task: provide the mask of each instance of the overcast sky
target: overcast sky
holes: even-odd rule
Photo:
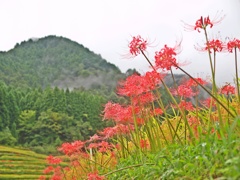
[[[129,68],[135,68],[142,73],[148,71],[148,65],[143,58],[127,59],[121,57],[128,52],[127,46],[132,36],[140,35],[144,38],[146,38],[154,45],[147,51],[151,60],[154,56],[154,52],[160,50],[165,43],[174,47],[176,39],[182,39],[182,52],[179,56],[179,60],[191,62],[190,65],[183,67],[194,76],[205,77],[210,74],[210,69],[207,54],[198,52],[194,49],[193,45],[198,43],[203,44],[204,37],[202,33],[184,31],[183,25],[182,21],[192,24],[202,16],[210,15],[210,18],[215,16],[218,11],[223,11],[222,15],[227,15],[221,24],[209,31],[209,36],[212,37],[219,33],[223,39],[227,36],[240,38],[240,0],[146,0],[20,0],[1,0],[0,11],[0,20],[1,24],[0,33],[0,51],[7,51],[13,48],[15,44],[33,37],[39,38],[51,35],[63,36],[79,43],[98,54],[108,61],[118,66],[124,72]],[[220,56],[217,65],[217,77],[220,82],[231,81],[234,73],[233,55],[226,53]]]

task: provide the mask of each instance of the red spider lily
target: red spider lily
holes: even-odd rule
[[[111,138],[112,137],[116,135],[117,135],[117,130],[113,127],[108,127],[104,128],[101,132],[98,133],[102,135],[103,135],[105,139]]]
[[[132,122],[133,116],[132,118],[133,113],[136,114],[139,112],[138,108],[136,107],[129,106],[125,106],[125,107],[117,103],[113,103],[109,102],[105,105],[104,112],[103,110],[104,114],[103,120],[109,119],[107,120],[113,120],[117,123],[123,123],[123,124],[127,123]]]
[[[155,53],[155,64],[156,68],[160,68],[164,70],[170,70],[172,66],[173,67],[177,67],[175,66],[179,64],[176,62],[176,58],[177,52],[180,48],[180,44],[182,43],[177,44],[174,48],[171,48],[166,45],[158,52]]]
[[[220,89],[220,93],[223,94],[227,95],[231,94],[235,94],[235,87],[228,84],[224,86]]]
[[[123,82],[119,82],[118,93],[120,95],[131,97],[132,96],[136,96],[143,93],[147,91],[145,86],[143,85],[145,84],[143,76],[136,74],[134,74],[130,76]]]
[[[103,180],[106,178],[103,176],[101,176],[97,173],[99,172],[92,172],[88,174],[88,180]]]
[[[148,103],[150,103],[154,101],[155,99],[154,94],[151,92],[147,92],[149,93],[145,93],[138,96],[133,97],[132,100],[134,106],[139,105],[137,106],[142,106]]]
[[[162,74],[158,73],[160,72],[154,71],[149,71],[145,74],[144,78],[145,82],[145,85],[150,89],[148,90],[153,90],[155,89],[157,85],[159,85],[161,81],[164,77],[166,75]]]
[[[98,147],[98,143],[91,143],[88,145],[88,149],[96,149]]]
[[[92,135],[94,136],[91,136],[87,142],[93,142],[94,140],[94,142],[102,139],[101,138],[101,137],[96,134]]]
[[[163,114],[163,110],[159,108],[156,108],[152,110],[151,115],[162,115]]]
[[[216,107],[216,101],[212,98],[208,98],[204,100],[204,102],[203,100],[201,104],[208,108],[211,106],[214,107]]]
[[[148,44],[146,40],[145,40],[140,36],[139,35],[135,37],[135,35],[132,40],[129,44],[130,52],[132,55],[137,56],[139,53],[140,55],[141,50],[144,51],[146,50]]]
[[[112,127],[108,127],[104,128],[101,132],[98,133],[104,136],[104,139],[107,139],[112,137],[116,135],[120,135],[121,133],[121,135],[128,134],[132,131],[134,130],[134,126],[130,124],[129,125],[117,124],[116,126]]]
[[[61,175],[55,174],[51,177],[51,180],[62,180],[63,178]]]
[[[182,100],[179,104],[179,108],[189,111],[193,111],[194,109],[194,108],[191,102],[187,102]]]
[[[120,95],[130,97],[137,96],[144,93],[148,92],[155,89],[160,82],[160,80],[164,77],[160,73],[152,71],[153,72],[148,72],[143,76],[142,76],[138,74],[134,74],[128,77],[127,78],[125,81],[119,82],[118,93]]]
[[[239,39],[235,39],[235,37],[233,40],[228,42],[227,45],[227,50],[231,53],[232,53],[234,48],[236,48],[240,50],[240,40]]]
[[[62,161],[60,158],[54,157],[51,155],[46,158],[46,159],[49,165],[50,164],[60,164]]]
[[[64,154],[69,155],[73,154],[74,153],[81,152],[82,150],[83,147],[84,149],[85,142],[81,141],[75,141],[71,143],[63,143],[59,149],[58,150],[63,152]]]
[[[194,26],[192,25],[191,25],[184,23],[185,25],[185,29],[187,30],[194,31],[192,30],[197,30],[199,33],[201,29],[206,29],[209,25],[211,29],[214,26],[212,25],[216,25],[218,24],[223,20],[225,16],[219,17],[220,14],[217,14],[213,20],[210,20],[209,16],[205,17],[202,17],[201,15],[200,19],[199,19],[196,21]]]
[[[45,168],[43,172],[44,174],[48,174],[54,171],[54,167],[53,166],[49,166]]]
[[[102,153],[106,152],[112,148],[113,146],[107,142],[106,141],[102,141],[98,143],[99,150],[98,151]]]
[[[134,130],[134,126],[130,124],[128,125],[119,124],[115,126],[116,130],[117,128],[118,134],[130,134],[130,132]]]
[[[174,94],[173,95],[177,96],[181,96],[185,98],[189,98],[197,94],[195,93],[194,93],[190,86],[183,85],[179,85],[176,91],[175,89],[172,93]]]
[[[206,51],[210,50],[210,54],[213,50],[213,52],[222,52],[222,51],[225,47],[223,46],[225,46],[223,42],[220,40],[216,39],[216,40],[214,39],[212,40],[210,40],[207,42],[205,47],[197,47],[195,46],[196,49],[200,51]]]
[[[149,142],[148,141],[144,139],[140,139],[140,147],[143,149],[149,148]]]
[[[194,81],[193,79],[189,79],[185,84],[186,86],[190,86],[195,87],[199,85],[199,84],[203,85],[207,84],[207,82],[201,78],[194,78]],[[196,81],[199,83],[194,82]]]

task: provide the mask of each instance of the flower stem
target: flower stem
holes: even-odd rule
[[[236,84],[237,88],[238,98],[239,104],[240,102],[240,92],[239,81],[238,74],[238,70],[237,66],[238,68],[237,63],[237,50],[235,46],[234,50],[235,56],[235,64],[236,78]]]

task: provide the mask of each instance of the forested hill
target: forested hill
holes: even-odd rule
[[[9,51],[0,53],[0,78],[8,85],[20,87],[40,87],[44,88],[48,86],[66,89],[67,88],[71,89],[75,88],[94,89],[104,88],[111,89],[115,86],[118,79],[123,77],[123,75],[119,69],[114,65],[108,62],[100,56],[91,51],[82,45],[63,37],[52,36],[48,36],[43,38],[32,38],[19,44],[16,44],[14,48]]]

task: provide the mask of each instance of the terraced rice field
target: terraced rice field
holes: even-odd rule
[[[29,179],[35,180],[39,178],[39,176],[43,174],[43,171],[47,165],[46,160],[46,156],[44,155],[38,154],[31,151],[13,148],[2,146],[0,146],[0,180],[7,180],[18,179],[31,180]]]

